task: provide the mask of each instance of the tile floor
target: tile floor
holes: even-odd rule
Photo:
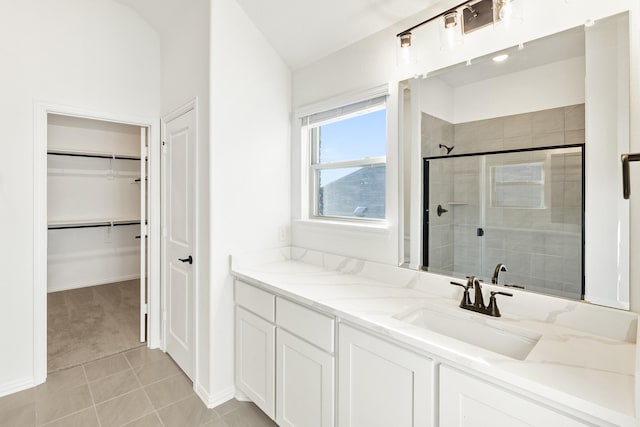
[[[255,427],[277,426],[252,403],[238,401],[233,399],[213,409],[207,409],[193,391],[192,384],[169,356],[159,350],[151,350],[141,347],[50,374],[46,382],[40,386],[0,398],[0,427],[63,426],[94,427],[129,426],[162,426]]]
[[[47,365],[50,373],[111,355],[143,345],[139,341],[139,280],[127,281],[50,293],[48,295],[47,319],[48,324]]]

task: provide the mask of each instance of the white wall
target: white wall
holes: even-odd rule
[[[422,80],[418,80],[420,91],[417,95],[420,107],[420,111],[436,117],[451,123],[455,123],[455,115],[456,111],[454,106],[455,104],[454,89],[446,83],[437,77]]]
[[[197,135],[198,145],[196,149],[196,223],[194,265],[196,270],[195,279],[198,294],[197,343],[197,357],[194,383],[201,394],[208,394],[210,365],[209,358],[209,339],[208,326],[210,313],[208,300],[209,296],[210,252],[211,244],[209,239],[210,209],[209,161],[210,145],[210,81],[209,64],[210,38],[210,2],[206,0],[198,0],[185,3],[182,8],[174,12],[170,25],[157,29],[160,33],[162,53],[161,84],[161,108],[163,116],[197,97]]]
[[[275,247],[289,245],[290,203],[290,118],[291,75],[288,68],[234,0],[214,1],[211,10],[211,143],[210,150],[211,228],[209,236],[211,240],[209,314],[209,359],[210,364],[209,389],[211,401],[218,403],[234,391],[234,353],[233,280],[229,273],[229,255]],[[279,239],[280,227],[285,232],[284,240]]]
[[[524,21],[508,30],[504,28],[481,30],[466,36],[463,44],[450,51],[441,51],[436,24],[424,26],[420,33],[423,39],[430,35],[432,41],[421,44],[421,57],[426,60],[418,64],[397,65],[395,34],[428,17],[433,16],[455,5],[456,1],[445,1],[412,18],[352,45],[293,73],[293,109],[332,96],[389,82],[393,85],[410,77],[456,64],[557,32],[581,25],[588,19],[595,19],[631,9],[632,30],[631,61],[631,116],[636,117],[640,112],[640,101],[637,93],[640,76],[638,59],[640,55],[640,31],[637,27],[638,5],[635,0],[622,0],[614,2],[605,2],[593,0],[576,2],[560,2],[552,0],[521,0],[524,5],[525,17]],[[341,239],[339,245],[334,244],[333,234],[321,229],[314,233],[301,232],[294,219],[300,218],[300,186],[295,183],[300,181],[301,171],[298,164],[300,139],[294,126],[292,148],[294,163],[292,168],[293,180],[292,191],[293,245],[320,249],[346,255],[357,253],[360,257],[373,260],[380,260],[380,253],[386,248],[399,246],[386,235],[354,233]],[[636,219],[631,226],[632,241],[631,260],[640,256],[640,219]],[[640,269],[632,267],[632,297],[636,295],[635,309],[640,311],[640,289],[640,273]],[[640,127],[632,124],[631,135],[632,151],[640,151]],[[398,250],[395,257],[386,253],[383,262],[398,263],[400,254]],[[640,211],[640,196],[631,202],[632,214]],[[552,11],[553,19],[549,19],[548,11]]]
[[[585,66],[585,57],[576,57],[489,79],[455,88],[453,92],[454,104],[454,119],[450,122],[454,124],[543,110],[571,105],[581,104],[585,102],[585,86],[584,82]]]
[[[1,0],[0,7],[0,52],[3,59],[0,74],[0,115],[3,125],[0,162],[0,269],[4,273],[0,285],[0,333],[4,349],[0,358],[0,395],[32,385],[34,372],[33,298],[34,246],[33,113],[34,99],[103,112],[150,117],[159,115],[159,45],[157,34],[131,10],[108,0],[61,0],[17,1]]]

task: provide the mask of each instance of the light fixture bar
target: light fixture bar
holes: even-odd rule
[[[447,14],[453,12],[457,11],[461,7],[473,2],[475,0],[467,0],[439,14],[417,24],[397,34],[396,37],[400,37],[404,35],[410,34],[412,30],[414,30]]]

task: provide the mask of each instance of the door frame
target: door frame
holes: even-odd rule
[[[193,166],[194,170],[194,178],[193,182],[194,188],[193,202],[194,214],[193,246],[192,251],[193,257],[196,262],[193,272],[193,288],[194,295],[193,320],[193,388],[201,397],[207,394],[201,388],[199,377],[199,342],[198,338],[199,330],[198,322],[199,316],[199,270],[198,266],[200,261],[199,252],[199,224],[198,217],[199,201],[198,192],[200,187],[198,177],[199,170],[198,166],[199,138],[198,96],[196,96],[168,113],[162,116],[160,121],[161,133],[161,145],[165,140],[167,123],[191,111],[195,113],[195,145]],[[165,274],[161,274],[161,303],[162,323],[161,334],[162,350],[166,352],[166,336],[167,332],[166,311],[166,301],[167,287]],[[165,223],[167,215],[162,203],[160,209],[162,231],[160,241],[161,251],[160,262],[162,267],[167,266],[165,238],[166,233]],[[161,147],[160,152],[161,173],[160,184],[160,194],[163,201],[167,190],[166,181],[166,158]]]
[[[148,254],[149,260],[148,283],[149,289],[147,313],[147,347],[152,348],[162,347],[162,339],[160,323],[160,166],[159,120],[155,118],[113,113],[35,100],[33,114],[34,131],[33,140],[34,207],[33,232],[34,257],[33,264],[33,386],[46,381],[47,373],[47,219],[47,136],[48,114],[55,114],[147,127],[149,131],[148,173],[149,177],[149,202],[148,233],[149,237]]]

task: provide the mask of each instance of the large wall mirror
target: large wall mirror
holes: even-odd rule
[[[497,265],[505,264],[507,270],[500,273],[499,284],[514,285],[528,290],[620,308],[629,309],[629,207],[622,195],[620,155],[629,151],[629,19],[626,13],[525,43],[403,82],[403,155],[405,266],[457,277],[476,276],[491,282]]]

